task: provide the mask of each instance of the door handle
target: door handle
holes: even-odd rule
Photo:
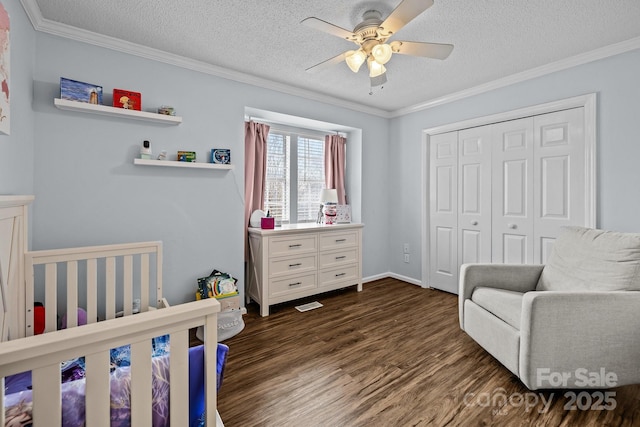
[[[513,223],[509,223],[508,226],[509,229],[517,229],[517,225]]]
[[[471,225],[476,226],[478,225],[478,221],[475,220],[471,222]]]

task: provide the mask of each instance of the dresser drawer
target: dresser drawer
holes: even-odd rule
[[[323,287],[330,286],[337,283],[349,281],[359,281],[359,277],[358,275],[359,269],[357,264],[355,265],[350,265],[338,268],[326,270],[319,272],[319,287]]]
[[[269,252],[269,257],[274,257],[306,253],[315,253],[317,250],[317,234],[309,234],[307,235],[297,235],[282,237],[277,237],[271,238]]]
[[[297,292],[316,288],[316,274],[305,275],[290,277],[285,279],[271,280],[269,287],[269,297],[273,298],[283,296],[289,294],[294,294]]]
[[[325,252],[320,254],[320,268],[335,267],[341,265],[357,262],[358,258],[358,252],[357,248],[347,249],[337,250],[330,252]]]
[[[338,249],[344,247],[356,246],[358,242],[357,239],[357,232],[353,231],[354,232],[349,232],[321,233],[320,238],[320,251]]]
[[[315,272],[317,268],[317,256],[313,253],[308,255],[300,255],[293,257],[287,257],[276,259],[270,259],[269,264],[269,276],[272,277],[281,275],[308,272],[310,271]]]

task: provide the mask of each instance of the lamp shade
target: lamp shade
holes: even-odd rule
[[[321,192],[320,198],[320,202],[324,204],[331,203],[336,204],[338,203],[338,199],[337,190],[335,189],[323,189]]]
[[[392,50],[389,44],[379,44],[374,46],[371,52],[373,56],[378,63],[382,65],[387,63],[391,58],[392,54]]]
[[[373,78],[381,75],[385,73],[386,72],[386,68],[375,60],[373,60],[368,62],[369,72],[369,76]]]
[[[357,73],[359,69],[366,59],[366,55],[361,49],[356,51],[349,51],[345,57],[345,61],[351,70],[355,73]]]

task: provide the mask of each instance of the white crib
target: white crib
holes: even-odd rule
[[[85,362],[85,418],[87,426],[110,426],[110,349],[130,344],[130,376],[131,426],[152,426],[152,379],[151,344],[153,338],[168,334],[170,338],[169,369],[169,409],[171,426],[187,425],[189,402],[189,330],[203,325],[205,331],[204,360],[205,367],[204,402],[207,426],[223,425],[216,411],[216,373],[217,317],[220,307],[215,298],[169,307],[162,295],[162,242],[149,242],[39,251],[25,251],[27,238],[27,206],[34,199],[30,196],[0,196],[0,328],[3,340],[0,344],[0,376],[3,382],[0,392],[5,402],[4,378],[21,372],[32,371],[31,412],[34,426],[62,425],[60,363],[83,355]],[[44,334],[35,335],[34,302],[43,302],[45,315]],[[86,310],[87,325],[78,326],[76,314],[79,306]],[[66,313],[66,329],[58,330],[59,320]],[[5,425],[5,410],[0,412],[0,425]]]

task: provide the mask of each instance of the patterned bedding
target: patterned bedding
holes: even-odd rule
[[[84,358],[76,358],[63,363],[61,369],[62,416],[63,427],[85,426],[85,381]],[[111,375],[110,382],[111,404],[111,427],[130,426],[130,346],[124,346],[111,350]],[[169,336],[164,336],[153,339],[152,366],[153,382],[152,412],[153,426],[169,426]],[[26,372],[5,378],[5,426],[10,427],[31,425],[31,410],[32,406],[31,387],[31,372]],[[199,426],[204,424],[204,356],[203,345],[189,348],[189,389],[190,413],[189,426]],[[228,347],[218,343],[217,386],[221,385]]]

